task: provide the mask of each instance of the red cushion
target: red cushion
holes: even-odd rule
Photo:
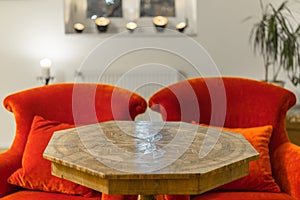
[[[242,134],[253,146],[260,154],[260,159],[250,162],[249,167],[249,174],[242,178],[227,184],[215,189],[216,190],[245,190],[261,191],[276,192],[280,192],[280,187],[276,184],[272,174],[268,147],[272,131],[272,126],[261,126],[263,127],[243,128],[223,128],[223,130]],[[179,195],[161,195],[158,200],[189,200],[189,196]],[[236,196],[235,198],[240,199],[241,197]],[[221,197],[217,199],[222,199]],[[201,125],[208,126],[203,124]]]
[[[74,194],[81,195],[89,197],[93,195],[93,190],[85,187],[60,178],[51,175],[51,162],[44,159],[42,155],[54,131],[71,128],[75,126],[55,121],[46,120],[39,116],[35,116],[31,127],[24,153],[22,161],[22,168],[19,169],[9,177],[8,182],[12,184],[20,186],[28,189],[37,190],[41,190],[49,192],[59,192],[69,194]]]
[[[276,192],[280,192],[280,188],[275,182],[274,178],[272,176],[271,164],[270,163],[269,149],[268,147],[271,135],[272,135],[272,126],[261,126],[263,127],[241,128],[222,128],[223,130],[242,134],[260,154],[260,158],[249,163],[249,174],[244,177],[220,187],[217,189],[230,190],[244,190],[261,191]]]

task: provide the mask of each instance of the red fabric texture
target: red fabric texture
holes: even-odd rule
[[[136,115],[143,113],[147,107],[147,103],[141,96],[126,89],[120,88],[110,85],[101,84],[67,83],[60,84],[54,84],[46,86],[34,88],[23,91],[10,95],[5,98],[3,103],[6,109],[14,113],[16,124],[16,136],[13,145],[13,149],[21,153],[24,149],[33,118],[36,114],[45,118],[45,119],[59,121],[64,123],[81,125],[112,120],[130,120],[134,119]]]
[[[300,147],[289,142],[287,142],[283,144],[278,148],[277,148],[274,154],[274,162],[273,167],[275,172],[276,171],[277,172],[275,177],[278,182],[279,182],[282,189],[284,191],[290,194],[298,199],[300,199],[300,165]]]
[[[261,191],[276,192],[280,192],[280,188],[275,182],[274,177],[273,179],[272,174],[270,160],[269,151],[268,147],[271,135],[272,135],[272,126],[261,126],[263,127],[243,128],[221,128],[226,131],[238,133],[243,135],[251,144],[257,151],[260,155],[260,158],[249,163],[249,174],[242,178],[224,185],[216,189],[218,190],[228,190]]]
[[[39,116],[35,116],[32,125],[28,138],[24,152],[22,160],[22,168],[19,169],[10,176],[8,180],[9,183],[33,190],[40,190],[50,192],[57,192],[69,194],[82,195],[90,198],[93,194],[93,190],[66,180],[56,177],[51,174],[51,162],[43,158],[43,153],[52,136],[54,132],[59,130],[72,128],[75,126],[56,121],[52,121],[46,120]]]
[[[221,128],[226,131],[238,133],[243,135],[253,146],[260,154],[260,159],[250,162],[249,167],[249,175],[215,189],[216,190],[239,190],[246,191],[248,190],[257,191],[280,192],[280,189],[273,179],[271,170],[269,153],[268,146],[270,138],[272,134],[272,126],[261,126],[263,127],[243,128]],[[189,200],[190,196],[188,195],[159,195],[157,200]],[[220,198],[216,195],[216,199],[223,199]],[[216,126],[211,128],[217,128]],[[208,125],[200,124],[206,126]]]
[[[191,197],[192,200],[297,200],[286,194],[282,193],[259,192],[240,192],[236,191],[234,192],[221,192],[207,193],[200,196],[195,197]],[[47,200],[104,200],[100,197],[87,198],[80,196],[71,195],[63,194],[51,193],[35,191],[30,191],[27,190],[23,191],[19,191],[1,198],[1,200],[40,200],[38,199]],[[170,199],[163,195],[158,195],[158,200],[189,200],[182,198],[174,199]],[[119,200],[138,200],[136,199],[116,199]],[[174,198],[175,196],[170,197]]]
[[[0,198],[5,195],[16,191],[18,190],[18,187],[14,185],[8,184],[7,181],[8,177],[20,167],[19,161],[21,160],[21,155],[14,152],[14,151],[11,150],[4,153],[0,154]]]
[[[190,195],[157,195],[156,198],[156,200],[190,200]]]
[[[93,197],[87,198],[82,196],[72,195],[57,193],[44,192],[40,191],[23,190],[4,196],[6,197],[1,198],[1,200],[101,200],[101,196],[97,197]]]
[[[300,194],[300,190],[292,189],[297,186],[299,188],[300,179],[296,180],[291,180],[294,170],[300,167],[298,163],[291,158],[287,167],[286,156],[288,153],[282,150],[278,152],[279,147],[286,143],[290,144],[286,131],[285,122],[287,110],[291,108],[296,102],[295,94],[283,88],[267,83],[246,78],[230,77],[205,77],[203,78],[195,78],[182,81],[173,84],[160,90],[151,96],[148,102],[150,108],[155,111],[159,112],[164,120],[169,121],[182,121],[190,123],[194,122],[199,124],[203,123],[215,126],[233,128],[245,128],[269,125],[273,126],[273,131],[269,145],[269,149],[272,171],[275,181],[280,187],[285,192],[299,198]],[[299,153],[295,146],[293,151],[294,157],[298,157]],[[280,175],[281,169],[285,169],[284,175]],[[281,161],[280,165],[277,161]]]
[[[207,193],[197,196],[192,196],[191,199],[194,200],[295,200],[297,199],[289,195],[284,193],[280,193],[262,192],[249,192],[233,191],[227,192],[211,192]]]
[[[162,114],[163,119],[167,121],[182,121],[190,123],[193,122],[207,124],[215,126],[233,128],[240,128],[255,127],[267,125],[271,125],[274,129],[274,133],[270,142],[270,150],[272,154],[279,145],[288,141],[288,139],[285,128],[285,118],[287,110],[295,104],[296,100],[295,95],[291,92],[283,88],[259,81],[242,78],[226,77],[208,77],[206,78],[197,78],[181,81],[164,88],[151,96],[148,102],[150,108]],[[221,106],[225,103],[225,109]],[[225,121],[222,120],[225,114]],[[222,93],[225,89],[225,94]]]
[[[102,193],[102,199],[100,200],[136,200],[138,199],[138,195],[114,195],[108,194],[110,195]]]
[[[7,179],[13,172],[22,166],[22,158],[28,136],[34,116],[38,115],[48,120],[52,120],[70,124],[82,125],[87,124],[111,120],[133,120],[139,114],[143,113],[147,107],[146,101],[142,97],[135,93],[126,89],[116,87],[111,85],[101,84],[69,83],[61,83],[29,89],[12,94],[6,97],[3,103],[6,109],[14,114],[16,125],[16,131],[13,143],[8,152],[0,154],[0,197],[16,191],[17,187],[8,184]]]

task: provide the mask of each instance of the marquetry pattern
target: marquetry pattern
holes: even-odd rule
[[[44,153],[44,157],[52,161],[52,170],[53,174],[105,193],[130,194],[198,194],[247,175],[249,162],[260,156],[242,135],[224,131],[181,122],[143,122],[121,121],[111,121],[102,123],[94,124],[56,132],[49,143]]]

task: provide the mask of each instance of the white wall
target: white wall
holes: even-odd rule
[[[0,101],[9,94],[21,90],[41,85],[35,78],[40,74],[39,60],[45,57],[49,57],[53,62],[53,72],[56,78],[55,82],[73,81],[74,70],[78,68],[85,57],[97,44],[104,40],[108,36],[98,35],[67,35],[64,33],[63,16],[63,0],[0,0],[0,83],[1,87],[0,94]],[[264,75],[261,58],[254,56],[248,42],[249,32],[253,22],[241,22],[244,18],[251,15],[254,16],[259,16],[259,1],[245,0],[228,0],[224,1],[214,0],[198,0],[198,35],[194,39],[205,47],[217,65],[220,71],[223,75],[247,77],[257,79],[262,79]],[[2,107],[0,108],[0,148],[9,147],[14,136],[15,125],[14,125],[13,116]],[[288,85],[287,87],[291,89],[297,93],[299,89]],[[181,63],[173,59],[173,64],[178,67]],[[169,42],[176,42],[175,38]]]

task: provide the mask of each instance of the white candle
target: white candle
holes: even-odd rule
[[[44,60],[43,58],[40,62],[40,64],[42,72],[42,77],[45,78],[50,78],[50,71],[51,65],[52,63],[50,59],[45,58]]]
[[[50,67],[48,66],[43,66],[42,69],[42,77],[45,78],[49,78],[50,76]]]

